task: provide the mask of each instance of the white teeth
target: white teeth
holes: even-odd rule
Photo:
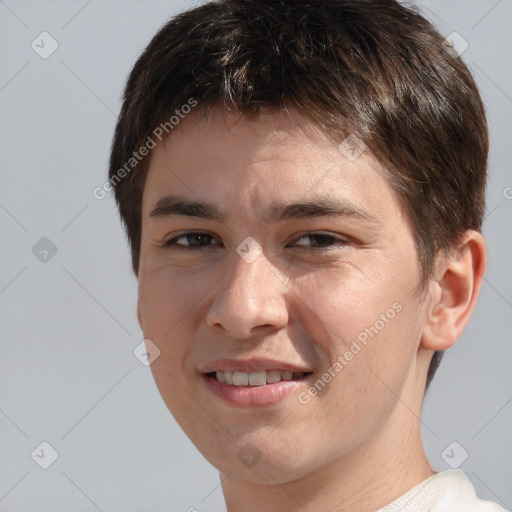
[[[248,383],[253,386],[258,386],[265,385],[266,383],[266,373],[265,371],[262,371],[258,372],[253,372],[248,374]]]
[[[267,372],[266,373],[266,377],[267,383],[275,383],[280,382],[281,378],[281,372],[278,370],[272,370]]]
[[[233,380],[232,378],[233,385],[240,386],[245,386],[249,384],[249,374],[244,372],[235,371],[234,373],[233,371]]]
[[[227,372],[217,371],[215,373],[215,377],[219,382],[237,386],[262,386],[266,384],[271,384],[279,382],[282,380],[288,381],[302,377],[305,373],[299,372],[274,370],[264,371],[252,372],[250,373],[237,371],[233,372],[225,371]]]

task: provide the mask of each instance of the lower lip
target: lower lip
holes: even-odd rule
[[[306,385],[306,380],[312,374],[297,380],[281,381],[277,383],[262,385],[264,386],[239,386],[231,385],[219,382],[216,378],[204,374],[202,376],[206,386],[214,393],[222,399],[231,404],[242,406],[261,405],[268,405],[279,402],[293,393]]]

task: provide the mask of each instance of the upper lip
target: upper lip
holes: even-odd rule
[[[274,370],[291,371],[295,373],[307,372],[311,372],[312,369],[299,364],[294,364],[287,362],[265,358],[252,358],[248,359],[218,359],[207,364],[202,369],[202,373],[210,373],[216,371],[237,371],[249,373],[253,372]]]

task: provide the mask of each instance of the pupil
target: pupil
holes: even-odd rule
[[[202,242],[206,241],[209,237],[209,235],[201,234],[197,233],[199,234],[192,234],[188,235],[188,240],[190,245],[193,246],[200,246]]]
[[[313,243],[313,245],[320,246],[322,246],[329,245],[331,241],[331,236],[329,235],[320,234],[318,235],[314,235],[313,240],[315,240],[319,243]]]

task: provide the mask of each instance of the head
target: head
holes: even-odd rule
[[[277,0],[224,0],[199,6],[170,20],[149,43],[129,76],[112,147],[110,180],[131,247],[133,270],[139,280],[138,318],[146,338],[152,339],[162,353],[151,366],[160,392],[179,424],[212,463],[228,471],[241,461],[234,456],[249,445],[279,461],[273,468],[283,479],[297,477],[337,456],[346,456],[370,441],[396,416],[396,395],[420,403],[446,349],[458,339],[473,310],[485,265],[484,243],[480,233],[484,209],[488,140],[484,109],[476,86],[465,64],[445,47],[442,36],[419,14],[391,0],[341,0],[337,2]],[[255,356],[286,360],[307,373],[300,396],[290,395],[278,404],[241,407],[213,397],[204,382],[218,359],[246,359]],[[237,468],[247,478],[265,479],[248,468]],[[275,426],[294,413],[276,433]]]

